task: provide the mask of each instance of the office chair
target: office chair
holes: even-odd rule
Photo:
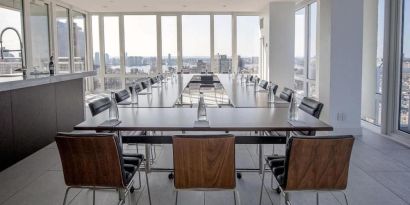
[[[289,192],[312,191],[316,192],[316,196],[317,204],[319,204],[319,192],[333,192],[338,191],[344,194],[346,204],[348,204],[348,199],[344,191],[347,186],[350,158],[354,140],[354,136],[333,136],[317,137],[299,136],[290,138],[287,146],[286,157],[274,159],[270,158],[265,158],[266,163],[263,170],[259,204],[261,204],[264,184],[265,172],[266,167],[269,167],[278,184],[277,193],[283,193],[285,199],[285,203],[290,205]]]
[[[235,137],[232,135],[204,135],[198,136],[178,135],[173,137],[173,149],[174,173],[174,184],[176,191],[175,205],[178,205],[178,192],[183,190],[190,191],[233,191],[235,204],[240,204],[239,194],[236,190],[235,155]]]
[[[92,134],[88,133],[84,134],[78,133],[58,133],[56,140],[62,164],[65,182],[67,186],[63,202],[63,205],[65,205],[69,191],[73,188],[85,188],[93,190],[93,204],[95,204],[95,191],[99,189],[114,189],[118,191],[119,197],[119,204],[123,204],[128,193],[133,193],[135,189],[133,185],[134,183],[133,177],[138,171],[139,175],[139,183],[141,187],[140,167],[144,161],[144,159],[122,156],[122,149],[117,136],[112,133],[98,133]],[[147,173],[145,171],[149,203],[151,205],[149,182]]]

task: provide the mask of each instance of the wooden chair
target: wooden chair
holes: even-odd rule
[[[70,189],[75,188],[87,188],[93,190],[93,204],[95,204],[95,189],[114,189],[118,190],[119,196],[119,204],[123,204],[128,193],[133,193],[135,189],[133,186],[133,178],[136,173],[140,173],[140,167],[144,161],[137,158],[126,157],[126,159],[122,157],[122,150],[119,142],[119,138],[113,133],[108,133],[84,134],[78,133],[74,134],[70,133],[59,133],[56,140],[62,164],[65,182],[67,186],[64,198],[63,205],[66,204],[67,195]],[[149,202],[151,205],[151,200],[147,173],[145,171]]]
[[[233,191],[235,204],[240,204],[239,194],[236,190],[235,155],[235,137],[232,135],[187,136],[181,135],[173,137],[173,149],[174,173],[174,184],[176,191],[176,195],[175,204],[177,205],[178,201],[178,191],[181,190],[212,191],[223,190],[229,190]]]
[[[334,191],[339,191],[343,193],[347,204],[348,204],[347,196],[344,191],[347,186],[350,158],[354,140],[354,136],[340,136],[310,137],[304,136],[302,137],[291,137],[288,143],[285,159],[279,158],[277,160],[267,159],[262,174],[262,182],[260,196],[260,205],[261,203],[264,184],[265,172],[266,167],[269,167],[279,185],[277,189],[278,193],[284,193],[286,204],[290,204],[289,192],[304,191],[316,191],[317,204],[319,204],[319,192]]]

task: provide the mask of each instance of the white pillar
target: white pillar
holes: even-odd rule
[[[375,102],[376,88],[376,71],[377,62],[376,64],[377,54],[377,42],[378,20],[378,0],[364,0],[363,37],[363,62],[362,85],[362,100],[361,109],[362,107],[361,116],[364,118],[369,118],[377,120],[375,114],[376,106]]]
[[[269,66],[269,80],[283,88],[284,87],[293,88],[294,66],[294,51],[295,29],[295,2],[271,2],[269,5],[269,42],[267,42],[269,46],[268,53],[269,51],[269,60],[268,58]]]
[[[319,21],[320,58],[319,89],[320,91],[319,96],[320,100],[325,106],[322,119],[331,124],[338,133],[361,134],[361,93],[362,71],[363,33],[363,0],[319,0],[319,10],[320,14]]]

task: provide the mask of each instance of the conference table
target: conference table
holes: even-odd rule
[[[207,122],[197,121],[197,108],[188,108],[174,107],[171,102],[175,102],[183,92],[182,88],[187,86],[193,76],[184,74],[177,77],[173,83],[169,82],[161,88],[156,88],[151,91],[152,99],[150,103],[143,103],[140,98],[138,105],[124,106],[119,108],[119,120],[114,122],[108,121],[108,112],[105,112],[91,118],[77,125],[74,129],[79,130],[111,131],[115,132],[126,131],[142,131],[166,133],[167,131],[194,132],[243,132],[247,133],[254,132],[258,135],[240,135],[236,136],[236,144],[259,144],[259,171],[263,170],[263,144],[286,144],[287,140],[290,136],[292,131],[332,131],[333,127],[300,110],[298,113],[298,119],[294,121],[288,121],[288,104],[278,99],[273,103],[267,101],[267,92],[255,92],[254,88],[248,88],[238,80],[235,76],[227,74],[218,75],[221,83],[224,87],[234,106],[231,108],[206,108]],[[150,135],[122,137],[123,143],[133,143],[146,144],[146,158],[150,159],[150,148],[151,144],[172,144],[172,135]],[[269,131],[281,131],[286,133],[286,136],[269,136]],[[172,97],[174,100],[163,99],[163,96]],[[148,162],[146,169],[152,171]],[[254,99],[249,100],[250,96]]]

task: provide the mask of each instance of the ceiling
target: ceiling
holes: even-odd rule
[[[253,12],[260,11],[270,0],[61,0],[74,6],[90,12],[198,12],[202,11],[223,12]]]

